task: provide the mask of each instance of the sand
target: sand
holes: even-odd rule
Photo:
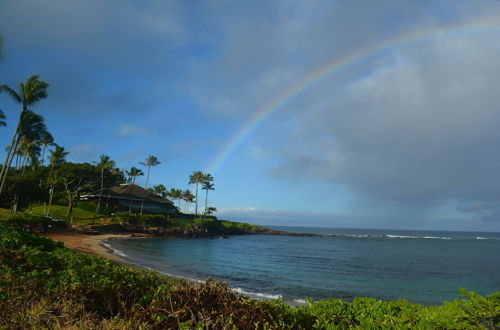
[[[124,238],[132,236],[131,234],[107,234],[91,235],[69,232],[67,233],[44,233],[43,235],[56,241],[63,242],[64,246],[76,252],[100,256],[108,259],[115,263],[122,264],[127,264],[124,260],[111,252],[109,249],[101,245],[101,241],[111,238]]]

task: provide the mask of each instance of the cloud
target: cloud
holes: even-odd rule
[[[321,95],[312,93],[307,100],[310,106],[307,111],[295,112],[304,125],[286,137],[289,142],[281,153],[285,160],[283,164],[269,171],[270,175],[283,177],[306,176],[344,185],[360,197],[409,205],[415,204],[427,209],[452,201],[478,206],[470,212],[487,220],[481,213],[497,209],[500,204],[495,201],[500,192],[500,181],[492,179],[500,176],[500,154],[497,149],[500,142],[500,111],[497,100],[500,88],[496,82],[500,71],[494,54],[500,53],[500,46],[491,42],[492,34],[467,34],[461,37],[430,42],[400,50],[390,55],[392,59],[371,69],[367,75],[353,81],[339,93],[332,91],[330,98],[320,87]]]
[[[150,135],[153,133],[150,129],[136,125],[130,124],[122,123],[119,128],[118,131],[118,135],[122,137],[126,137],[136,135]]]
[[[85,143],[81,144],[75,145],[68,149],[69,153],[68,157],[76,160],[82,162],[88,162],[94,159],[97,159],[102,149],[102,146],[97,145],[90,143]]]

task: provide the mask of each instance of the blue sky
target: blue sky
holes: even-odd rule
[[[209,1],[156,1],[108,0],[65,1],[5,0],[0,1],[0,31],[5,41],[5,58],[0,64],[0,82],[13,86],[35,72],[50,84],[50,97],[32,109],[43,115],[57,142],[70,151],[69,160],[91,162],[106,153],[123,169],[132,167],[152,153],[163,163],[151,170],[151,183],[186,189],[190,172],[206,169],[228,142],[262,107],[322,65],[356,51],[381,45],[399,37],[434,29],[462,31],[439,38],[425,38],[417,43],[390,47],[322,80],[291,100],[255,129],[215,172],[215,189],[208,204],[218,207],[220,217],[269,224],[353,227],[500,231],[500,111],[496,97],[500,91],[498,57],[500,53],[500,4],[496,1]],[[18,109],[5,95],[0,95],[0,106],[8,117],[8,126],[0,129],[0,139],[7,144]]]

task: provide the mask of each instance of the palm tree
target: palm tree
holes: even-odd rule
[[[97,166],[101,173],[101,182],[98,201],[94,218],[97,216],[100,207],[102,195],[102,191],[104,187],[104,174],[105,170],[113,168],[115,165],[115,161],[111,160],[109,156],[104,155],[100,155],[100,159],[98,163],[97,162]]]
[[[158,184],[160,185],[156,185],[151,188],[148,189],[148,190],[157,195],[162,197],[163,198],[167,197],[168,194],[167,189],[163,184]]]
[[[61,164],[65,162],[65,157],[70,153],[65,151],[64,147],[63,147],[56,145],[56,147],[54,150],[50,150],[50,154],[49,159],[51,167],[47,181],[48,180],[49,181],[56,166]]]
[[[151,166],[155,166],[161,164],[155,156],[149,155],[146,159],[146,161],[144,162],[139,162],[139,164],[140,164],[147,167],[148,169],[147,173],[147,177],[145,187],[146,189],[148,185],[148,183],[150,171]]]
[[[28,111],[28,107],[33,105],[48,96],[47,92],[48,84],[40,80],[38,75],[35,74],[28,77],[26,81],[19,84],[19,90],[17,91],[6,85],[0,85],[0,92],[4,92],[10,95],[16,102],[21,104],[22,108],[19,117],[18,123],[11,140],[4,164],[0,173],[1,184],[0,185],[0,194],[1,194],[5,180],[13,158],[13,150],[17,149],[16,138],[19,133],[23,115]]]
[[[202,181],[202,189],[205,190],[206,190],[205,209],[205,214],[207,213],[208,195],[209,190],[214,190],[214,184],[208,181],[204,181],[203,183]]]
[[[141,170],[135,167],[131,167],[130,171],[126,171],[126,173],[129,177],[129,182],[131,183],[130,188],[130,192],[131,194],[133,190],[133,186],[137,177],[139,176],[143,176],[144,174]],[[132,211],[132,199],[130,199],[129,212],[130,215]]]
[[[189,206],[192,202],[193,203],[195,197],[189,189],[186,189],[182,194],[182,198],[185,202],[185,213],[188,213]]]
[[[206,211],[207,216],[208,215],[211,215],[218,210],[214,207],[208,207]]]
[[[204,180],[205,175],[200,171],[194,171],[189,177],[189,184],[196,184],[196,194],[195,196],[196,200],[195,215],[198,215],[198,188],[199,184],[203,182]]]
[[[54,139],[52,135],[48,132],[46,132],[40,141],[41,145],[43,145],[43,150],[41,160],[41,164],[43,167],[44,163],[45,151],[48,146],[50,146],[54,145]]]
[[[180,189],[171,188],[171,189],[167,194],[167,196],[171,197],[172,199],[177,200],[178,204],[178,208],[179,212],[181,212],[180,205],[180,200],[183,199],[183,191]]]
[[[132,185],[135,184],[135,181],[138,176],[143,176],[144,174],[141,170],[135,167],[131,167],[130,171],[126,171],[126,173],[129,177],[129,181]]]
[[[46,215],[50,215],[50,210],[52,203],[55,187],[55,185],[59,182],[61,178],[57,175],[57,171],[48,181],[49,185],[50,185],[49,192],[49,198],[48,207],[46,213]]]

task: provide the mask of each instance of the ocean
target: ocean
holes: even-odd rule
[[[500,233],[355,229],[345,229],[271,226],[271,228],[293,232],[321,234],[321,237],[272,236],[260,235],[231,236],[226,239],[137,238],[109,240],[103,243],[129,263],[173,276],[186,278],[197,281],[211,277],[218,280],[226,280],[233,289],[250,297],[266,299],[282,299],[292,304],[304,304],[307,297],[315,299],[338,298],[350,300],[358,296],[365,296],[388,300],[404,298],[412,302],[427,304],[440,304],[444,301],[460,297],[457,290],[460,286],[483,295],[500,291]]]

